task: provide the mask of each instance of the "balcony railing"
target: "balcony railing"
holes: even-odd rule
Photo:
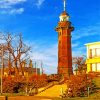
[[[89,59],[96,58],[100,58],[100,55],[96,55],[92,56],[89,56]]]

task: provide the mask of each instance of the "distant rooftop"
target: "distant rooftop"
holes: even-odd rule
[[[95,42],[84,44],[87,46],[91,45],[100,44],[100,41],[96,42]]]

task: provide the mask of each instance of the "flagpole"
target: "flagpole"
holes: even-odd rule
[[[64,0],[64,11],[66,11],[66,0]]]

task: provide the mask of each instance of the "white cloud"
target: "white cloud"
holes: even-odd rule
[[[1,13],[2,14],[11,14],[9,15],[16,14],[20,14],[24,12],[24,8],[21,8],[17,9],[13,9],[5,11],[4,9]]]
[[[85,55],[86,55],[86,47],[84,45],[81,47],[79,46],[81,45],[77,46],[74,50],[73,48],[72,56],[75,57],[80,57],[81,55],[81,57]]]
[[[78,57],[85,55],[86,55],[86,48],[84,44],[80,44],[80,42],[78,41],[74,42],[72,44],[72,56],[75,57],[80,56]]]
[[[36,5],[39,9],[45,0],[37,0]]]
[[[0,44],[5,44],[6,42],[3,38],[5,37],[3,35],[0,31]]]
[[[1,0],[0,3],[0,8],[10,8],[14,5],[26,2],[26,0]]]
[[[86,48],[84,44],[87,44],[85,42],[86,42],[90,43],[88,42],[92,41],[88,39],[91,37],[95,38],[93,37],[95,36],[100,37],[100,23],[97,23],[97,24],[82,28],[79,30],[75,30],[72,35],[73,45],[72,43],[73,52],[73,56],[81,56],[86,55]],[[78,39],[83,39],[81,41]],[[84,43],[84,39],[85,41]]]
[[[48,74],[52,73],[56,73],[57,71],[57,52],[58,54],[57,48],[57,44],[53,44],[49,46],[49,45],[46,44],[48,43],[43,43],[39,44],[34,42],[35,43],[29,43],[29,41],[27,44],[32,46],[30,47],[34,47],[32,49],[32,53],[30,55],[32,60],[33,58],[33,61],[36,60],[42,60],[43,64],[44,72],[48,73]]]
[[[73,45],[72,43],[72,48],[80,46],[79,45],[79,43],[74,43]]]
[[[57,71],[58,59],[58,46],[57,45],[59,44],[56,43],[49,46],[45,43],[41,44],[43,43],[39,44],[34,42],[35,43],[28,43],[30,42],[26,43],[29,45],[30,44],[32,48],[33,46],[32,53],[30,54],[31,58],[31,60],[32,58],[34,62],[35,58],[37,60],[42,60],[44,65],[44,67],[43,65],[45,73],[49,74],[54,73],[58,72]],[[77,56],[83,56],[85,53],[84,48],[85,50],[85,46],[83,44],[83,47],[79,47],[80,44],[78,43],[73,43],[72,46],[72,48],[77,48],[72,50],[74,51],[72,53],[74,57]]]
[[[20,13],[24,12],[24,8],[20,7],[22,8],[16,8],[15,6],[22,3],[26,2],[26,0],[1,0],[0,3],[0,10],[1,14],[22,14]]]
[[[24,8],[21,8],[17,9],[13,9],[8,13],[11,14],[17,14],[15,13],[20,14],[24,12]]]
[[[51,73],[55,73],[57,68],[57,45],[55,44],[49,47],[46,48],[42,48],[42,47],[39,48],[39,47],[38,48],[39,50],[37,50],[35,51],[35,49],[33,48],[33,52],[31,56],[33,59],[35,58],[35,59],[41,59],[43,62],[44,63],[45,71],[47,74],[50,71]],[[52,72],[51,71],[52,71]]]
[[[74,31],[72,36],[73,38],[71,39],[76,40],[77,40],[84,37],[84,38],[90,36],[99,35],[100,37],[100,23],[96,23],[98,24],[91,26],[93,25],[80,29],[81,30],[76,30]]]
[[[31,58],[34,59],[42,60],[44,64],[44,68],[46,73],[56,73],[57,71],[57,67],[58,61],[57,57],[58,59],[57,55],[58,57],[58,52],[57,43],[51,45],[47,45],[47,43],[48,42],[39,44],[36,42],[35,44],[35,42],[31,44],[33,48],[32,51],[34,52],[31,54]],[[83,42],[78,41],[78,39],[83,38],[85,39],[86,38],[89,36],[93,36],[97,35],[97,36],[99,35],[100,37],[100,24],[96,24],[95,26],[90,26],[86,27],[83,29],[81,29],[72,34],[73,38],[73,39],[76,41],[72,42],[72,55],[73,57],[82,56],[86,55],[86,47],[85,47]],[[76,33],[78,34],[75,34]]]

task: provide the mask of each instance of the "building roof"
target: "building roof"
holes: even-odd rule
[[[84,44],[87,46],[93,45],[100,44],[100,41],[96,42],[95,42]]]
[[[65,11],[63,12],[62,12],[60,16],[67,16],[65,15],[69,16],[69,14]]]

